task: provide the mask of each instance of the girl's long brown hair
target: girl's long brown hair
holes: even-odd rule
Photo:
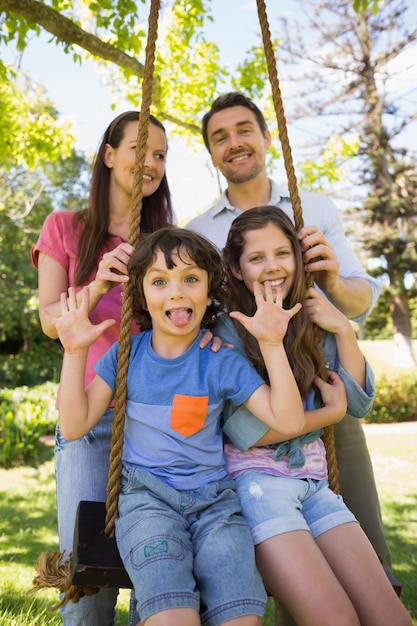
[[[248,231],[260,229],[271,223],[281,230],[290,241],[296,260],[296,268],[293,285],[283,304],[284,308],[290,308],[300,301],[303,305],[306,298],[306,283],[301,249],[294,226],[286,214],[279,208],[272,206],[263,206],[244,211],[233,221],[223,253],[226,276],[226,299],[228,311],[237,310],[249,316],[253,316],[256,310],[256,306],[253,294],[248,290],[244,282],[236,278],[232,272],[232,268],[240,269],[240,260],[245,243],[245,236]],[[314,328],[305,306],[291,319],[284,340],[284,346],[302,397],[306,396],[313,383],[315,376],[319,375],[325,378],[326,367],[322,350],[315,340]],[[248,356],[264,379],[269,380],[257,340],[238,322],[233,320]]]
[[[124,136],[126,125],[133,121],[139,121],[139,113],[135,111],[128,111],[115,118],[105,131],[95,158],[91,180],[88,207],[76,213],[74,217],[74,226],[77,230],[82,223],[78,246],[78,259],[74,282],[77,286],[86,283],[94,270],[98,267],[100,253],[109,235],[108,231],[110,216],[109,198],[110,170],[104,163],[106,144],[110,144],[114,149],[119,146]],[[140,228],[143,233],[152,232],[162,227],[173,223],[173,214],[170,192],[165,173],[158,188],[152,195],[143,198],[142,204]],[[165,134],[165,129],[158,119],[150,114],[149,123],[162,129]]]

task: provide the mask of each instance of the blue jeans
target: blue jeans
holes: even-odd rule
[[[356,522],[356,519],[344,503],[342,497],[331,491],[326,480],[301,479],[273,476],[261,472],[246,470],[236,478],[237,488],[241,501],[243,514],[251,529],[254,543],[258,544],[274,536],[297,530],[308,530],[314,538],[335,527],[350,522]]]
[[[214,626],[243,615],[253,614],[262,616],[265,609],[266,597],[261,578],[255,567],[254,549],[249,528],[242,517],[239,499],[236,493],[234,481],[228,477],[193,490],[177,491],[149,472],[131,466],[123,468],[119,501],[119,517],[116,521],[116,538],[121,557],[134,586],[140,616],[143,621],[156,612],[172,608],[189,607],[200,613],[202,625]]]
[[[80,440],[70,441],[64,440],[57,426],[55,446],[55,471],[57,495],[58,526],[60,549],[72,553],[75,521],[78,504],[81,500],[105,502],[108,473],[113,410],[109,409],[94,428]],[[60,610],[64,626],[113,626],[118,590],[102,588],[96,595],[82,598],[77,604],[70,602]]]

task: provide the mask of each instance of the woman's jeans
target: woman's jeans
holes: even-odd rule
[[[108,409],[99,422],[89,433],[79,440],[68,441],[63,438],[57,426],[55,446],[55,469],[57,497],[58,526],[60,549],[72,553],[75,521],[78,504],[81,500],[105,502],[108,477],[111,435],[113,416],[113,409]],[[70,602],[60,610],[64,626],[113,626],[118,589],[102,588],[97,594],[83,598],[77,603]]]

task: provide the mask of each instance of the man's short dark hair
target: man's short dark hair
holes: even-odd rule
[[[240,106],[247,108],[254,114],[261,130],[264,135],[268,129],[265,119],[262,112],[252,100],[242,92],[230,92],[219,96],[219,97],[214,100],[209,111],[203,116],[202,123],[202,131],[203,139],[206,147],[210,153],[210,150],[207,129],[208,124],[212,116],[216,113],[228,108]]]

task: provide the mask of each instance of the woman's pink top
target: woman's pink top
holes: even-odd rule
[[[46,219],[37,242],[32,248],[31,255],[33,264],[38,268],[39,252],[46,254],[56,260],[67,271],[68,281],[68,287],[74,286],[74,279],[77,260],[79,235],[83,226],[82,222],[73,222],[75,212],[63,211],[51,213]],[[94,364],[107,350],[114,342],[118,341],[120,326],[123,289],[124,285],[116,284],[108,293],[103,296],[89,316],[92,323],[97,324],[107,319],[115,319],[117,323],[108,329],[93,343],[88,352],[85,380],[85,386],[95,377]],[[100,253],[97,265],[104,254],[117,247],[123,240],[116,235],[108,238]],[[133,321],[132,326],[132,333],[136,334],[140,331]],[[95,269],[87,283],[91,282],[96,276]]]

